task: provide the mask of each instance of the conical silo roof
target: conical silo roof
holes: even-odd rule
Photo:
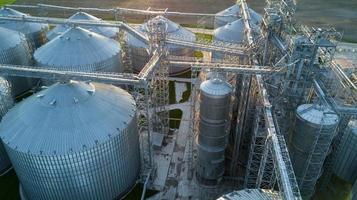
[[[3,51],[12,48],[16,47],[16,46],[21,44],[24,41],[22,40],[26,40],[23,35],[23,34],[20,33],[12,30],[0,27],[0,36],[1,40],[0,45],[0,51]]]
[[[242,18],[231,23],[226,24],[226,25],[215,30],[214,31],[214,40],[222,41],[232,43],[242,43],[244,38],[244,33],[245,27]]]
[[[26,37],[32,39],[35,44],[35,47],[39,47],[43,41],[41,34],[49,28],[48,24],[34,23],[29,22],[11,21],[1,21],[0,19],[0,26],[6,28],[13,30],[18,31],[26,35]],[[0,9],[0,16],[5,17],[19,17],[28,16],[30,15],[15,10],[7,7],[3,7],[1,8]]]
[[[202,83],[201,82],[200,89],[201,91],[209,95],[210,95],[222,96],[230,94],[232,91],[232,86],[228,83],[217,77],[215,77],[215,78],[207,80]]]
[[[166,28],[168,34],[167,37],[177,37],[182,38],[187,41],[195,41],[196,38],[194,33],[184,28],[178,24],[162,16],[157,16],[154,18],[149,20],[149,21],[158,19],[163,21],[166,22],[167,26],[167,30]],[[146,33],[148,33],[149,32],[148,27],[148,21],[140,26],[140,31]]]
[[[119,31],[119,29],[118,28],[110,27],[88,26],[81,26],[81,27],[110,38],[116,38]],[[71,20],[85,20],[96,21],[100,21],[103,20],[87,13],[83,12],[78,12],[68,18]],[[53,29],[47,33],[47,38],[50,40],[63,33],[70,28],[70,26],[63,24],[57,26]]]
[[[131,96],[123,90],[113,86],[102,84],[95,84],[72,81],[68,83],[57,83],[42,91],[26,99],[13,108],[3,119],[0,127],[1,137],[4,143],[17,151],[29,154],[40,155],[58,155],[81,151],[84,147],[88,149],[109,140],[125,128],[132,121],[136,111],[136,107],[135,102]]]
[[[227,24],[235,21],[241,18],[241,12],[239,3],[234,5],[222,11],[217,13],[215,19],[215,28],[218,28]],[[256,25],[260,24],[262,19],[262,16],[255,11],[253,9],[249,8],[249,13],[252,21],[251,22]]]
[[[47,67],[57,68],[61,70],[84,71],[112,71],[121,72],[122,68],[120,60],[121,58],[121,50],[120,45],[117,41],[79,27],[72,27],[60,36],[58,36],[35,51],[34,56],[37,65]]]
[[[338,115],[333,111],[327,107],[323,105],[313,104],[303,104],[298,107],[296,112],[298,117],[306,122],[310,123],[311,125],[320,126],[331,126],[336,125],[339,119]]]

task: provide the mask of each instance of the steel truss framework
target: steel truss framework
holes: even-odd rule
[[[154,165],[152,158],[150,135],[154,131],[162,133],[168,133],[168,113],[163,107],[168,104],[168,65],[190,65],[192,72],[191,117],[188,152],[189,178],[193,178],[194,164],[194,156],[193,140],[197,130],[196,116],[198,112],[197,101],[199,94],[197,88],[201,80],[204,80],[205,72],[209,69],[217,72],[230,74],[235,79],[236,84],[233,108],[239,113],[236,119],[237,125],[232,131],[235,145],[232,154],[232,163],[230,167],[230,173],[234,175],[237,168],[238,156],[246,138],[251,142],[244,182],[245,187],[257,187],[274,189],[279,188],[282,199],[301,199],[298,185],[291,164],[284,136],[288,133],[286,128],[280,120],[286,116],[290,116],[295,106],[306,99],[295,102],[288,102],[287,107],[277,106],[281,100],[287,97],[292,98],[293,93],[287,93],[292,90],[307,95],[313,88],[316,97],[330,106],[342,116],[337,138],[333,143],[335,149],[338,145],[340,136],[349,119],[356,114],[356,88],[340,68],[332,62],[333,53],[335,46],[329,43],[334,32],[328,32],[304,29],[296,30],[293,25],[293,19],[295,12],[295,2],[291,0],[268,0],[261,29],[261,34],[257,36],[253,35],[250,23],[250,18],[246,2],[242,0],[237,2],[240,6],[246,30],[245,45],[239,45],[220,42],[199,41],[195,42],[186,42],[184,38],[167,37],[163,24],[159,21],[154,21],[149,25],[150,33],[147,37],[126,23],[119,21],[102,21],[98,22],[88,21],[77,21],[46,17],[0,17],[0,20],[7,20],[39,23],[118,27],[122,31],[118,37],[124,49],[123,58],[127,73],[116,74],[110,73],[98,73],[63,71],[25,66],[0,65],[0,73],[3,75],[42,78],[63,81],[75,80],[82,81],[91,81],[128,86],[136,100],[139,112],[138,121],[141,133],[141,142],[143,170],[146,186],[149,175],[154,173]],[[211,17],[211,14],[158,11],[116,8],[110,9],[86,8],[75,8],[40,4],[35,6],[19,5],[12,6],[18,8],[30,8],[44,10],[60,10],[106,12],[114,15],[116,20],[120,14],[128,12],[149,15],[165,15]],[[130,52],[123,40],[125,32],[131,34],[146,43],[150,46],[151,58],[138,75],[131,73]],[[184,57],[175,57],[169,56],[165,48],[169,44],[173,44],[204,51],[213,52],[220,52],[238,57],[238,62],[226,59],[210,62]],[[292,34],[302,34],[307,40],[309,44],[304,43],[303,47],[292,38]],[[312,82],[313,75],[325,71],[326,78]],[[317,72],[315,66],[318,59],[323,63]],[[251,131],[248,127],[253,127]]]

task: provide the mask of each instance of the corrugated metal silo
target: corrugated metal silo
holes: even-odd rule
[[[13,105],[14,104],[11,92],[11,83],[2,77],[0,77],[0,119],[4,116]],[[10,161],[4,148],[1,142],[0,143],[0,174],[3,174],[11,165]]]
[[[216,14],[214,24],[214,28],[218,28],[224,26],[229,23],[233,22],[241,18],[240,4],[236,4]],[[262,20],[262,16],[256,12],[252,9],[249,8],[249,12],[251,19],[252,24],[257,25],[259,25],[260,24]]]
[[[216,200],[280,200],[282,199],[279,194],[278,192],[270,190],[258,189],[243,189],[245,190],[235,191],[230,193],[222,196]]]
[[[227,126],[229,119],[229,109],[232,87],[226,82],[218,78],[213,78],[202,83],[200,87],[201,92],[200,97],[200,112],[199,133],[196,142],[198,149],[197,177],[203,185],[213,185],[218,183],[223,175],[225,170],[224,161],[225,163],[225,151],[228,140],[228,135]]]
[[[357,120],[354,120],[349,123],[343,136],[336,155],[336,158],[334,166],[334,171],[337,176],[351,183],[355,182],[357,178]]]
[[[87,71],[91,72],[95,71],[116,72],[122,72],[121,53],[120,45],[117,41],[79,27],[73,27],[61,35],[50,41],[35,51],[34,56],[37,65],[40,66],[54,68],[61,70],[79,71]]]
[[[300,187],[301,195],[307,199],[313,194],[316,181],[320,177],[323,164],[327,155],[339,121],[338,115],[330,109],[322,105],[305,104],[298,107],[296,113],[296,119],[294,129],[290,139],[290,146],[289,151],[291,160],[297,181],[303,188]],[[309,185],[308,187],[303,185]]]
[[[5,21],[1,21],[0,19],[0,27],[2,27],[21,32],[22,33],[28,38],[32,45],[31,46],[36,49],[46,42],[46,37],[45,33],[49,28],[48,24],[33,23],[27,22]],[[28,16],[30,15],[15,10],[7,7],[2,7],[4,8],[0,8],[0,16],[9,17],[17,17]]]
[[[24,65],[28,66],[32,64],[31,61],[31,55],[28,44],[26,38],[22,33],[0,27],[0,63],[3,64]],[[12,92],[13,96],[16,96],[27,90],[31,88],[32,84],[32,80],[28,78],[12,77],[6,77],[11,82],[12,88]]]
[[[122,89],[110,85],[76,82],[72,81],[68,83],[57,83],[21,102],[8,112],[3,119],[0,126],[0,136],[18,177],[20,181],[22,193],[28,200],[68,199],[81,199],[85,200],[96,199],[119,199],[130,190],[137,180],[140,168],[139,138],[136,117],[136,104],[131,95]]]
[[[226,24],[226,25],[221,27],[214,30],[213,35],[213,39],[214,41],[218,41],[236,44],[242,44],[245,36],[244,32],[245,28],[242,18],[231,23]],[[226,54],[219,52],[213,52],[212,54],[212,58],[215,59],[222,59],[224,58]]]
[[[149,47],[148,45],[142,42],[133,36],[129,34],[127,36],[127,42],[129,46],[131,51],[131,55],[133,62],[133,67],[135,71],[139,71],[142,69],[149,59],[148,49]],[[158,18],[163,21],[167,23],[167,37],[179,38],[180,40],[194,42],[197,40],[195,34],[166,18],[161,16],[157,16],[156,19]],[[194,52],[191,48],[186,48],[175,45],[167,45],[170,55],[177,56],[183,56],[194,57]],[[176,67],[170,67],[170,75],[177,75],[186,72],[190,68]],[[148,22],[140,25],[139,31],[146,35],[149,33],[148,27]]]
[[[110,27],[89,26],[88,26],[81,26],[81,27],[91,31],[102,35],[116,40],[119,30],[118,28]],[[103,20],[84,12],[78,12],[68,18],[71,20],[88,20],[96,22]],[[63,25],[59,25],[47,33],[47,37],[50,41],[51,40],[59,35],[63,33],[70,28],[72,27],[64,24]]]

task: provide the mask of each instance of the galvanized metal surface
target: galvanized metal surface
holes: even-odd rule
[[[216,200],[280,200],[282,199],[278,193],[278,192],[270,190],[258,189],[244,189],[246,190],[235,191],[225,195],[224,195]]]
[[[233,22],[227,23],[226,25],[219,28],[215,29],[213,34],[214,36],[214,40],[227,42],[234,43],[242,43],[244,38],[244,31],[245,29],[243,19],[240,19]]]
[[[342,137],[341,142],[339,146],[334,165],[334,171],[337,176],[351,183],[355,182],[357,178],[357,120],[352,120],[348,125]]]
[[[0,135],[22,186],[27,199],[113,199],[121,196],[131,188],[136,181],[140,168],[139,140],[136,119],[136,106],[132,96],[123,90],[110,85],[75,82],[60,84],[58,83],[30,97],[13,108],[4,118],[0,126]]]
[[[200,110],[199,133],[196,139],[196,143],[198,148],[198,162],[196,170],[197,172],[197,177],[200,182],[205,185],[210,185],[217,184],[222,177],[225,171],[224,160],[225,162],[225,150],[228,143],[228,137],[227,124],[229,116],[230,101],[232,88],[228,83],[216,77],[203,82],[200,86],[201,93],[200,98]]]
[[[315,186],[316,180],[321,176],[323,163],[329,151],[332,140],[335,135],[336,128],[339,121],[338,115],[328,108],[321,105],[305,104],[298,107],[296,113],[296,119],[294,129],[290,139],[290,147],[289,152],[298,184],[299,184],[301,193],[303,197],[308,198],[312,195]]]
[[[167,28],[166,29],[168,38],[174,38],[179,39],[183,41],[194,42],[196,41],[196,37],[194,33],[167,19],[161,16],[158,16],[141,25],[138,30],[145,35],[148,35],[149,32],[148,27],[148,23],[153,20],[163,20],[166,24]],[[135,71],[140,71],[149,59],[149,55],[148,52],[149,46],[128,33],[127,38],[127,42],[131,50],[131,55],[133,62],[133,67]],[[188,48],[173,44],[168,44],[167,47],[170,55],[178,56],[182,56],[193,57],[195,52],[191,49],[193,48]],[[190,67],[170,67],[170,75],[174,75],[182,73],[188,70]]]
[[[13,105],[14,104],[11,92],[11,83],[2,77],[0,77],[0,119],[4,116]],[[10,161],[4,148],[2,143],[0,141],[0,174],[1,174],[8,169],[11,165]]]
[[[241,9],[239,4],[236,4],[216,14],[215,18],[214,27],[217,28],[224,26],[227,24],[235,21],[242,18],[242,16]],[[249,12],[252,24],[253,24],[257,25],[261,23],[263,17],[252,9],[249,8]]]
[[[116,72],[122,72],[121,53],[120,45],[117,41],[79,27],[74,27],[65,32],[61,36],[57,37],[36,50],[34,54],[34,58],[38,66],[53,68],[61,70],[78,71],[87,71],[91,72],[95,71]]]
[[[21,33],[8,29],[0,27],[0,64],[26,65],[31,65],[31,56],[28,44],[24,35]],[[30,78],[10,77],[6,78],[11,82],[12,88],[11,94],[15,96],[31,88],[32,84],[32,80]]]
[[[102,35],[116,40],[119,30],[118,28],[110,27],[87,26],[80,26],[83,28]],[[47,33],[47,37],[50,41],[51,40],[58,36],[62,34],[71,27],[71,26],[64,24],[57,26],[53,29]],[[83,12],[78,12],[68,18],[70,19],[68,20],[77,20],[82,21],[84,20],[89,21],[87,20],[94,21],[101,21],[101,19],[87,13]]]
[[[9,29],[23,33],[28,39],[31,43],[32,48],[37,48],[39,47],[46,42],[46,38],[45,33],[49,28],[50,27],[46,24],[34,23],[25,22],[5,21],[0,20],[0,27],[8,28]],[[15,10],[7,7],[3,7],[1,8],[0,9],[0,16],[3,17],[17,17],[28,16],[30,15]]]

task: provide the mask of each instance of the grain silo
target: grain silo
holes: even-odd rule
[[[313,193],[317,179],[320,177],[323,164],[327,155],[339,121],[338,115],[326,106],[314,104],[304,104],[297,107],[295,125],[290,140],[289,151],[291,160],[297,181],[300,188],[301,194],[304,198],[309,199]]]
[[[0,27],[0,64],[24,65],[28,66],[32,64],[31,59],[31,55],[29,47],[26,38],[22,33],[8,29]],[[28,78],[14,77],[6,77],[11,82],[12,88],[12,93],[14,97],[30,89],[32,85],[32,80]]]
[[[46,42],[46,37],[45,33],[49,28],[48,24],[33,23],[29,22],[13,21],[1,21],[0,19],[0,26],[6,28],[16,31],[18,31],[22,33],[27,37],[31,44],[31,47],[36,49]],[[18,17],[29,16],[28,14],[22,13],[13,9],[7,7],[4,7],[0,8],[0,16],[5,17]]]
[[[342,137],[338,150],[336,154],[336,159],[334,165],[334,173],[339,177],[352,184],[356,181],[357,177],[357,124],[357,120],[354,120],[350,121]]]
[[[11,92],[11,83],[2,77],[0,77],[0,119],[4,116],[13,105],[14,104]],[[0,143],[0,175],[7,171],[10,168],[11,164],[6,152],[1,142]]]
[[[270,190],[260,189],[243,189],[245,190],[236,191],[226,194],[216,200],[280,200],[282,199],[278,192]]]
[[[34,56],[37,66],[55,68],[59,70],[80,71],[86,71],[91,72],[95,71],[116,72],[122,72],[121,55],[121,50],[120,45],[117,41],[79,27],[73,27],[66,31],[66,32],[50,41],[35,51]]]
[[[197,172],[197,177],[200,182],[205,185],[214,185],[218,183],[222,177],[225,171],[225,151],[228,141],[228,130],[227,130],[229,118],[230,99],[231,97],[232,87],[226,82],[218,78],[214,78],[203,82],[200,86],[200,112],[199,133],[196,139],[196,143],[198,148],[198,161],[196,170]]]
[[[229,23],[231,23],[237,20],[242,18],[242,16],[241,9],[239,4],[236,4],[216,14],[214,22],[214,28],[218,28],[224,26]],[[252,25],[260,25],[260,24],[262,20],[262,16],[253,10],[254,9],[249,8],[249,12],[251,20]]]
[[[221,27],[214,30],[213,35],[213,40],[215,41],[231,43],[236,44],[242,44],[245,37],[245,33],[244,32],[245,28],[244,23],[242,18],[231,23],[226,24],[226,25]],[[215,59],[223,59],[227,54],[219,52],[213,52],[212,54],[212,58]]]
[[[95,199],[119,199],[130,190],[137,180],[140,169],[139,141],[136,114],[137,110],[135,102],[131,95],[122,89],[110,85],[70,81],[66,83],[57,83],[19,103],[5,115],[0,125],[0,136],[18,177],[20,181],[22,195],[29,200],[68,199],[84,200]]]
[[[145,65],[149,59],[149,54],[148,52],[149,46],[133,36],[134,35],[127,34],[127,42],[130,48],[133,67],[136,72],[140,71]],[[167,26],[167,36],[165,37],[177,38],[181,40],[192,42],[196,42],[196,37],[194,33],[167,19],[161,16],[157,16],[155,20],[159,19],[165,22]],[[183,56],[192,57],[194,56],[194,52],[192,49],[175,45],[170,45],[170,43],[167,47],[170,55],[177,56]],[[170,75],[177,75],[186,72],[190,68],[180,67],[170,67]],[[139,31],[145,35],[149,34],[148,25],[150,21],[145,23],[140,26]]]
[[[119,29],[114,27],[91,26],[81,26],[81,27],[91,31],[102,35],[116,40]],[[99,22],[103,20],[101,19],[84,12],[78,12],[68,18],[70,19],[68,20],[81,20]],[[47,33],[47,37],[50,41],[51,40],[59,35],[63,33],[70,28],[72,27],[66,24],[62,24],[57,26],[53,29]]]

